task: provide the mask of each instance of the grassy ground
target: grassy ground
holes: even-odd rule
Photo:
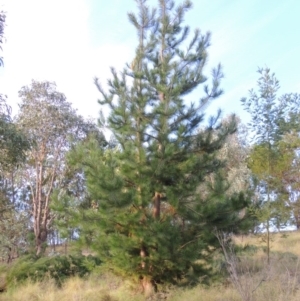
[[[263,236],[250,236],[236,237],[235,241],[239,248],[238,259],[234,268],[237,270],[238,278],[237,283],[233,284],[228,277],[224,277],[224,280],[209,287],[199,285],[198,287],[187,289],[181,289],[175,288],[167,292],[160,292],[154,299],[159,300],[182,301],[182,300],[195,301],[300,301],[300,232],[291,232],[283,234],[278,233],[272,235],[271,250],[271,262],[269,267],[266,263],[265,244]],[[62,288],[58,289],[50,279],[40,283],[28,283],[0,294],[0,300],[7,301],[36,301],[40,300],[47,301],[100,301],[138,301],[144,299],[137,287],[128,282],[122,280],[115,276],[106,274],[101,276],[97,275],[92,275],[86,280],[75,278],[70,279],[66,281]]]

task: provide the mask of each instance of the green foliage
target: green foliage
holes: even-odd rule
[[[267,244],[268,262],[269,264],[270,242],[270,228],[272,223],[279,229],[286,224],[290,214],[287,201],[285,188],[290,189],[286,186],[283,190],[286,174],[294,159],[294,153],[283,151],[282,145],[283,134],[296,124],[295,111],[296,105],[299,99],[299,95],[295,94],[286,94],[277,99],[277,93],[279,89],[279,82],[274,73],[271,73],[269,68],[257,70],[261,77],[258,80],[258,91],[250,90],[250,97],[242,99],[242,103],[246,111],[251,114],[251,121],[248,127],[253,131],[255,144],[252,148],[248,161],[248,165],[251,170],[258,184],[257,189],[258,196],[261,206],[260,210],[256,209],[253,212],[259,220],[265,227],[267,236],[266,240]]]
[[[281,178],[284,168],[288,165],[290,165],[293,159],[293,154],[287,152],[283,153],[279,148],[273,148],[269,149],[267,144],[265,143],[263,144],[256,144],[251,151],[250,155],[248,159],[248,166],[259,180],[265,180],[269,175],[270,177],[269,182],[272,187],[276,187],[279,183],[282,177]],[[270,161],[270,166],[268,165]]]
[[[279,82],[274,73],[271,73],[269,68],[262,68],[258,70],[260,77],[257,82],[258,87],[258,91],[251,89],[249,93],[249,98],[242,98],[241,101],[246,111],[251,114],[251,120],[249,124],[249,128],[255,131],[254,136],[255,143],[266,143],[269,145],[273,145],[278,139],[280,134],[279,125],[280,120],[282,120],[284,112],[284,106],[283,99],[277,100],[277,93],[279,89]]]
[[[26,153],[30,147],[29,143],[24,134],[16,125],[11,116],[11,109],[6,102],[6,97],[0,94],[0,229],[0,256],[9,262],[11,258],[17,256],[19,250],[23,248],[26,243],[24,239],[26,229],[28,220],[28,216],[18,208],[18,203],[22,197],[20,193],[17,198],[16,179],[16,170],[24,163]]]
[[[78,206],[74,212],[74,220],[78,221],[78,230],[80,241],[87,244],[96,251],[106,264],[117,272],[150,283],[197,283],[199,276],[209,272],[212,253],[219,245],[214,233],[215,227],[224,231],[236,231],[243,222],[238,213],[247,207],[248,199],[240,191],[226,195],[230,185],[222,172],[226,162],[217,155],[228,137],[236,131],[235,117],[231,116],[226,124],[220,123],[220,112],[208,120],[208,124],[204,123],[205,107],[222,93],[219,84],[223,76],[220,64],[214,71],[211,85],[204,84],[202,97],[190,103],[184,97],[208,80],[202,72],[207,60],[210,35],[196,30],[188,44],[189,28],[182,25],[184,13],[192,6],[188,0],[177,7],[169,0],[159,1],[159,9],[151,9],[146,5],[146,1],[137,1],[139,11],[137,15],[130,13],[129,18],[137,30],[139,41],[134,59],[131,65],[127,65],[120,74],[112,68],[112,79],[108,80],[109,92],[104,91],[97,79],[96,84],[102,96],[100,104],[109,108],[109,113],[106,119],[102,114],[100,123],[111,130],[116,147],[100,147],[95,139],[78,145],[70,154],[68,163],[83,169],[85,175],[88,198],[83,200],[83,206]]]
[[[67,278],[75,276],[84,277],[88,275],[95,267],[101,264],[99,258],[89,255],[90,256],[76,255],[46,257],[41,257],[41,258],[30,255],[19,258],[8,271],[7,276],[7,285],[12,286],[20,284],[27,280],[36,281],[41,281],[47,278],[52,278],[55,280],[56,284],[60,286]]]
[[[294,159],[294,154],[283,149],[282,144],[282,139],[275,146],[270,149],[266,143],[256,144],[252,149],[248,158],[248,165],[253,174],[260,183],[259,188],[262,196],[266,193],[268,188],[269,188],[272,193],[270,198],[272,202],[261,202],[260,206],[255,209],[255,216],[257,216],[259,221],[264,222],[268,219],[279,230],[287,224],[290,219],[290,209],[287,205],[287,195],[283,188],[284,179]]]
[[[77,219],[78,208],[91,208],[92,204],[96,205],[96,203],[91,200],[87,191],[85,178],[82,167],[77,164],[69,165],[66,159],[66,171],[59,187],[55,188],[51,196],[51,209],[57,218],[54,221],[54,226],[59,232],[60,237],[63,239],[75,239],[73,234],[78,232],[78,217]],[[93,133],[86,138],[83,142],[83,146],[93,140],[99,148],[104,148],[108,146],[108,144],[103,136],[96,133]],[[67,152],[66,157],[70,156]]]
[[[25,160],[25,153],[29,148],[29,143],[25,135],[22,131],[18,129],[16,125],[13,121],[11,115],[11,108],[7,105],[6,101],[6,97],[0,94],[0,171],[8,170]]]
[[[26,227],[28,223],[28,216],[21,212],[21,213],[17,211],[12,208],[7,206],[4,212],[1,212],[0,217],[0,225],[1,229],[0,234],[0,257],[7,262],[9,262],[13,259],[19,256],[19,254],[23,252],[27,249],[29,244],[26,238],[26,234],[28,233],[28,229]]]
[[[299,180],[300,172],[299,174],[300,161],[299,152],[300,146],[299,129],[291,123],[289,126],[289,130],[284,134],[282,139],[279,143],[279,148],[283,158],[281,172],[280,177],[281,181],[280,185],[281,189],[281,198],[287,205],[289,216],[290,224],[295,225],[297,229],[300,229],[300,202],[299,193],[300,189]],[[286,123],[286,127],[289,125]]]
[[[39,82],[33,80],[30,86],[23,86],[19,92],[21,98],[20,111],[17,117],[17,123],[19,127],[23,129],[31,144],[31,150],[27,152],[26,161],[24,166],[21,171],[23,180],[30,189],[29,200],[29,206],[32,213],[32,226],[35,235],[36,255],[43,251],[42,247],[47,241],[48,235],[53,229],[53,216],[51,212],[50,207],[52,200],[52,194],[54,190],[65,191],[74,195],[80,195],[83,189],[82,180],[82,175],[75,170],[70,169],[65,163],[65,155],[77,142],[86,140],[91,133],[100,141],[104,140],[103,134],[99,130],[95,123],[89,120],[85,120],[72,108],[71,103],[67,102],[65,95],[57,90],[55,83],[46,81]]]
[[[279,83],[274,74],[271,74],[269,69],[259,69],[261,76],[258,82],[259,94],[251,90],[249,100],[243,99],[243,103],[246,109],[252,115],[252,120],[249,126],[255,131],[255,139],[256,143],[252,148],[248,160],[248,166],[251,170],[253,174],[260,183],[258,187],[262,200],[265,195],[267,200],[272,202],[262,203],[261,210],[257,210],[260,221],[264,222],[269,219],[277,229],[284,227],[293,215],[295,224],[297,224],[298,206],[297,188],[299,169],[298,161],[299,139],[299,105],[300,95],[295,93],[286,94],[276,99],[276,94],[279,88]]]

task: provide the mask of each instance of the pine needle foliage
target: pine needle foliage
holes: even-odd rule
[[[213,252],[218,246],[218,242],[212,230],[216,228],[226,231],[235,229],[239,225],[238,211],[246,206],[247,202],[242,194],[234,194],[227,198],[225,191],[229,188],[221,173],[225,163],[216,156],[229,134],[235,133],[236,125],[234,117],[225,125],[220,122],[220,111],[205,124],[205,110],[209,102],[221,95],[220,81],[223,76],[220,64],[212,71],[212,84],[207,84],[207,77],[202,73],[207,61],[210,33],[203,34],[197,28],[190,39],[190,28],[183,25],[185,13],[192,7],[191,1],[187,1],[177,6],[171,0],[160,0],[157,8],[150,8],[145,0],[137,0],[138,14],[129,13],[129,20],[136,29],[138,36],[138,44],[134,60],[119,73],[112,67],[112,78],[108,80],[108,92],[103,88],[98,79],[94,80],[102,96],[98,103],[110,110],[106,119],[102,113],[99,123],[111,131],[116,147],[99,148],[95,140],[80,146],[70,154],[69,162],[83,167],[91,206],[77,212],[77,220],[80,220],[79,232],[82,239],[99,254],[100,258],[117,272],[140,279],[146,291],[148,283],[154,286],[159,283],[196,283],[201,275],[206,274]],[[203,92],[198,93],[201,97],[193,95],[194,101],[185,98],[199,86],[203,86]],[[210,177],[204,192],[198,187]]]

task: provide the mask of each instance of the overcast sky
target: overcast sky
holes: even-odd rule
[[[113,66],[120,70],[126,62],[132,61],[136,43],[136,32],[128,21],[127,12],[135,10],[135,0],[0,0],[1,8],[7,12],[7,25],[5,29],[6,42],[3,46],[4,67],[0,67],[0,92],[8,95],[9,104],[13,106],[14,114],[17,110],[18,92],[22,86],[30,84],[31,79],[55,81],[59,91],[64,93],[80,114],[97,118],[100,107],[97,103],[99,95],[92,80],[96,75],[104,85],[110,74],[109,67]],[[248,95],[248,90],[255,87],[258,76],[256,72],[258,67],[270,67],[280,81],[281,87],[280,94],[291,92],[300,92],[300,55],[300,0],[194,0],[193,9],[187,13],[185,20],[192,30],[197,27],[203,32],[211,31],[212,38],[206,74],[210,74],[211,68],[220,63],[224,66],[225,77],[221,85],[225,93],[210,106],[210,113],[220,108],[224,110],[224,114],[235,112],[246,121],[247,117],[240,104],[241,97]],[[152,0],[148,2],[155,5],[158,1]]]

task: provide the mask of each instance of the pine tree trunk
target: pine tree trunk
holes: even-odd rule
[[[160,214],[161,200],[161,194],[157,192],[155,192],[154,201],[153,216],[155,219],[159,219],[160,218]]]
[[[156,286],[153,281],[148,277],[144,276],[141,281],[142,291],[145,296],[146,297],[150,297],[155,294],[157,289],[156,290]]]
[[[143,276],[142,275],[141,280],[142,291],[146,297],[149,297],[153,295],[157,290],[157,288],[152,278],[148,276]],[[160,217],[161,198],[161,194],[155,191],[155,195],[153,199],[153,216],[155,219],[159,219]],[[147,251],[144,246],[142,246],[140,252],[141,262],[141,266],[143,270],[148,269],[151,267],[147,267],[145,261],[145,257],[149,255],[147,255]]]
[[[148,276],[142,276],[140,277],[141,281],[142,293],[146,296],[144,297],[149,297],[153,295],[156,291],[156,286],[154,285],[154,281]],[[145,258],[147,255],[147,253],[144,247],[144,245],[141,249],[140,253],[141,259],[141,266],[143,270],[144,270],[149,267],[146,267]]]

